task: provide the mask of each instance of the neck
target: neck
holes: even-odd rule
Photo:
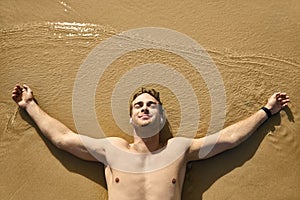
[[[142,153],[146,153],[153,152],[161,148],[161,146],[159,142],[159,133],[156,134],[150,137],[144,138],[141,137],[137,135],[135,131],[134,134],[134,138],[133,147],[137,152]]]

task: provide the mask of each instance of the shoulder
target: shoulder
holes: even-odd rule
[[[95,138],[83,135],[77,135],[79,136],[81,141],[86,148],[95,150],[98,149],[103,150],[108,148],[113,145],[113,146],[120,147],[125,147],[129,145],[127,141],[121,138],[117,137],[111,137],[99,138]]]

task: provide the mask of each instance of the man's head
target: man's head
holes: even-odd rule
[[[133,100],[134,102],[136,98],[141,95],[146,93],[147,94],[151,95],[157,102],[158,104],[162,106],[162,101],[161,103],[159,92],[158,92],[154,89],[147,89],[143,87],[142,87],[134,93],[130,101],[130,107],[129,109],[130,117],[132,117],[132,112],[133,104]]]
[[[134,124],[140,126],[145,126],[151,123],[158,124],[163,124],[165,119],[164,120],[164,115],[162,107],[162,103],[159,96],[159,92],[153,89],[140,88],[132,97],[131,101],[130,102],[130,116],[133,123]]]

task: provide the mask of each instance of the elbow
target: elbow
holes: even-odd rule
[[[72,132],[70,132],[65,134],[64,134],[56,138],[55,137],[54,144],[55,146],[60,149],[65,151],[69,151],[73,149],[75,144],[75,147],[77,143],[78,143],[76,139],[77,139],[76,134]]]
[[[232,136],[231,134],[228,138],[227,144],[229,149],[230,149],[234,148],[242,143],[242,139],[236,135],[234,133]]]
[[[61,136],[59,137],[54,139],[54,142],[53,142],[55,146],[59,149],[63,150],[67,150],[66,149],[68,145],[68,141],[67,137],[63,136]]]
[[[222,145],[224,150],[226,150],[234,148],[240,144],[242,142],[240,137],[239,137],[235,134],[229,134],[225,133],[223,134],[222,134],[219,141]]]

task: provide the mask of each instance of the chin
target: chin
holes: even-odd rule
[[[146,121],[138,123],[137,124],[138,126],[143,127],[147,126],[151,124],[151,121],[148,121],[144,122]]]

